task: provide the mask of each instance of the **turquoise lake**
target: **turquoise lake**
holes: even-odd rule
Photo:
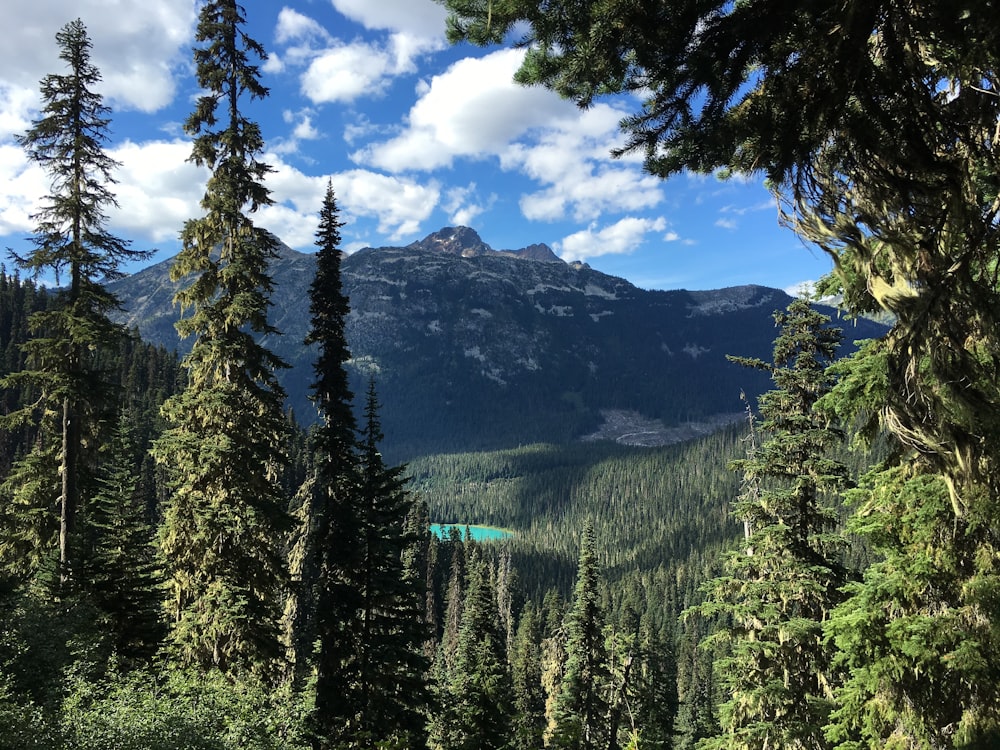
[[[440,538],[447,534],[448,529],[452,527],[458,528],[464,535],[467,528],[473,540],[478,541],[493,541],[498,540],[512,536],[512,532],[493,527],[473,525],[453,524],[431,524],[430,528],[433,533]]]

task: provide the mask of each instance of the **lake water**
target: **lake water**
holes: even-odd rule
[[[494,527],[474,525],[450,524],[431,524],[430,528],[433,533],[440,538],[446,536],[449,528],[453,526],[459,529],[464,535],[467,528],[473,540],[478,541],[493,541],[498,540],[512,536],[512,532]]]

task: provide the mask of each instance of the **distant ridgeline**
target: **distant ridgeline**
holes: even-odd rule
[[[791,298],[779,290],[749,286],[702,292],[644,290],[580,264],[563,263],[543,244],[515,251],[493,251],[470,228],[446,228],[406,247],[367,248],[343,259],[343,281],[352,309],[347,326],[354,394],[363,393],[369,375],[376,375],[382,410],[386,456],[395,461],[444,452],[507,448],[539,442],[566,443],[600,430],[609,413],[628,413],[668,427],[741,413],[740,391],[753,396],[770,387],[768,376],[727,362],[726,354],[768,358],[775,333],[772,312],[786,307]],[[271,318],[283,336],[268,339],[267,345],[293,366],[281,375],[299,422],[312,422],[314,412],[307,398],[314,354],[301,343],[309,326],[308,293],[316,259],[282,245],[271,270],[275,281]],[[176,285],[170,281],[168,260],[112,284],[127,310],[125,321],[149,341],[183,349],[173,326],[179,311],[171,304]],[[847,341],[877,336],[886,329],[868,321],[856,321],[847,332]]]

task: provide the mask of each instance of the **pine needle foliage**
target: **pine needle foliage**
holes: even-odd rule
[[[263,180],[271,168],[257,158],[264,146],[259,126],[241,112],[243,103],[267,96],[252,58],[265,59],[263,48],[243,31],[244,9],[232,0],[221,0],[201,6],[194,55],[198,80],[204,90],[184,128],[194,139],[190,161],[211,171],[201,203],[205,216],[187,221],[181,234],[182,247],[171,270],[171,278],[188,280],[174,299],[189,314],[177,323],[179,334],[195,338],[183,365],[189,375],[186,390],[164,403],[163,414],[170,426],[154,447],[157,460],[171,472],[171,497],[164,512],[161,542],[171,594],[171,646],[182,664],[275,673],[280,657],[278,634],[280,592],[285,583],[284,537],[290,526],[279,484],[280,467],[284,464],[287,426],[283,413],[284,392],[274,374],[285,364],[261,343],[262,336],[278,333],[266,319],[273,286],[267,262],[275,256],[275,238],[253,224],[249,214],[272,201]]]
[[[107,210],[118,206],[111,188],[118,163],[105,153],[111,112],[95,89],[102,77],[90,59],[92,45],[84,24],[78,19],[65,25],[56,35],[60,58],[69,70],[64,74],[50,74],[41,80],[42,115],[18,140],[29,160],[42,168],[49,177],[51,192],[43,198],[41,209],[31,217],[37,222],[30,253],[14,256],[19,269],[67,284],[50,308],[34,312],[28,321],[33,337],[22,346],[26,367],[1,381],[4,388],[32,388],[38,399],[4,418],[4,425],[12,428],[30,421],[39,426],[39,441],[13,472],[18,478],[11,503],[23,510],[22,536],[26,533],[45,550],[52,542],[44,517],[57,502],[59,577],[64,581],[73,575],[72,553],[77,514],[91,478],[88,470],[109,405],[115,400],[108,374],[99,367],[100,355],[115,348],[125,331],[110,319],[120,302],[103,284],[122,275],[121,264],[146,256],[106,230]],[[60,479],[58,494],[50,495],[53,449]]]
[[[780,331],[774,345],[773,364],[754,359],[737,359],[740,363],[769,371],[777,388],[760,397],[762,441],[732,466],[744,475],[743,491],[732,512],[744,524],[745,536],[742,548],[726,556],[723,574],[706,584],[706,602],[699,608],[704,615],[721,618],[722,628],[709,639],[724,656],[718,664],[727,698],[721,709],[719,735],[698,744],[705,750],[753,750],[766,747],[812,750],[826,747],[823,731],[832,703],[829,682],[831,652],[823,637],[823,626],[831,608],[837,603],[845,575],[838,553],[836,494],[848,485],[846,466],[828,457],[831,450],[843,437],[826,423],[825,417],[813,407],[832,385],[827,369],[841,340],[841,330],[827,327],[830,318],[813,310],[807,301],[799,299],[774,316]]]
[[[610,704],[608,696],[610,677],[605,639],[605,615],[600,599],[600,574],[593,521],[588,518],[582,530],[576,582],[572,602],[564,623],[566,655],[562,677],[554,707],[554,724],[549,740],[549,746],[569,750],[596,750],[607,745]]]

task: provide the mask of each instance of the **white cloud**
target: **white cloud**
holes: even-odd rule
[[[136,239],[143,239],[156,243],[176,239],[186,220],[201,215],[200,201],[204,193],[208,170],[187,161],[191,151],[190,142],[180,140],[136,142],[127,141],[109,152],[109,156],[122,163],[115,177],[119,181],[112,188],[121,207],[109,215],[111,223],[116,230]]]
[[[738,224],[735,220],[727,218],[718,218],[714,223],[714,225],[720,228],[732,231],[736,230],[738,228]]]
[[[37,89],[31,89],[0,81],[0,142],[11,140],[14,135],[21,134],[27,131],[31,126],[31,121],[39,106],[39,98]]]
[[[518,169],[546,187],[521,197],[521,210],[528,219],[550,221],[561,220],[570,215],[578,221],[592,221],[607,212],[630,212],[651,208],[663,201],[663,182],[643,172],[638,164],[613,160],[608,153],[620,138],[618,123],[622,113],[613,107],[602,103],[570,120],[560,121],[555,128],[543,133],[535,143],[513,145],[501,158],[506,169]]]
[[[804,280],[786,287],[783,291],[787,294],[793,297],[810,298],[815,294],[816,280]]]
[[[386,87],[394,70],[393,61],[386,52],[371,45],[358,42],[345,45],[338,45],[319,52],[309,64],[301,79],[301,91],[314,103],[349,102],[360,97],[380,94]]]
[[[291,41],[316,40],[329,41],[330,37],[326,30],[315,20],[288,7],[284,7],[279,13],[277,25],[275,31],[275,40],[277,44],[286,44]]]
[[[342,14],[371,30],[386,30],[410,33],[414,35],[429,38],[443,38],[445,29],[446,9],[434,0],[380,0],[376,3],[369,0],[332,0],[333,6]]]
[[[375,220],[378,233],[395,240],[415,233],[438,205],[441,191],[437,183],[425,184],[363,170],[350,170],[330,175],[310,176],[289,165],[272,153],[265,158],[275,168],[266,181],[276,205],[261,209],[256,220],[292,247],[300,249],[310,249],[313,243],[318,213],[328,180],[332,181],[342,219],[346,224],[345,235],[352,230],[352,223]]]
[[[13,145],[0,145],[0,235],[17,235],[26,236],[34,231],[35,222],[31,219],[31,215],[38,210],[41,197],[49,192],[48,182],[44,173],[37,165],[29,163],[22,149]]]
[[[387,235],[394,241],[418,231],[421,223],[427,219],[440,201],[440,188],[436,182],[422,183],[362,170],[351,170],[333,176],[333,183],[341,205],[350,216],[373,217],[378,221],[378,233]]]
[[[487,211],[495,204],[498,196],[493,192],[483,200],[479,196],[475,182],[465,187],[454,187],[448,190],[442,203],[442,207],[449,215],[449,223],[456,226],[471,226],[475,218]]]
[[[410,15],[402,11],[421,4],[420,0],[407,0],[398,8],[399,12],[386,14],[386,3],[345,3],[342,12],[371,29],[392,31],[385,39],[344,41],[336,38],[315,20],[287,7],[281,10],[275,32],[276,43],[287,47],[279,54],[274,54],[267,67],[268,72],[282,72],[290,66],[307,68],[300,77],[301,92],[314,103],[350,102],[362,97],[381,95],[394,77],[415,72],[417,57],[443,48],[443,14],[437,35],[425,34],[423,23],[407,23],[426,17],[427,13]],[[443,10],[427,0],[427,5]]]
[[[551,92],[538,87],[527,88],[515,84],[512,79],[523,58],[523,50],[504,49],[479,58],[462,59],[418,89],[421,96],[409,112],[406,130],[394,139],[370,146],[351,155],[355,161],[395,172],[411,169],[428,170],[448,166],[456,156],[476,158],[501,154],[513,141],[534,129],[577,116],[575,107]]]
[[[118,106],[149,112],[156,111],[170,103],[176,92],[174,76],[179,65],[186,63],[195,17],[194,3],[189,0],[119,0],[111,5],[105,0],[32,0],[19,4],[14,19],[15,25],[0,46],[0,72],[6,84],[35,90],[42,76],[62,70],[64,64],[59,58],[55,35],[68,20],[79,18],[84,22],[92,42],[91,60],[104,76],[98,90]],[[0,121],[8,114],[5,106]]]
[[[599,230],[593,226],[565,237],[562,241],[555,243],[555,247],[560,257],[567,261],[580,260],[611,254],[630,254],[642,243],[649,232],[663,232],[667,225],[665,219],[658,217],[654,219],[646,218],[627,217],[611,225]]]

